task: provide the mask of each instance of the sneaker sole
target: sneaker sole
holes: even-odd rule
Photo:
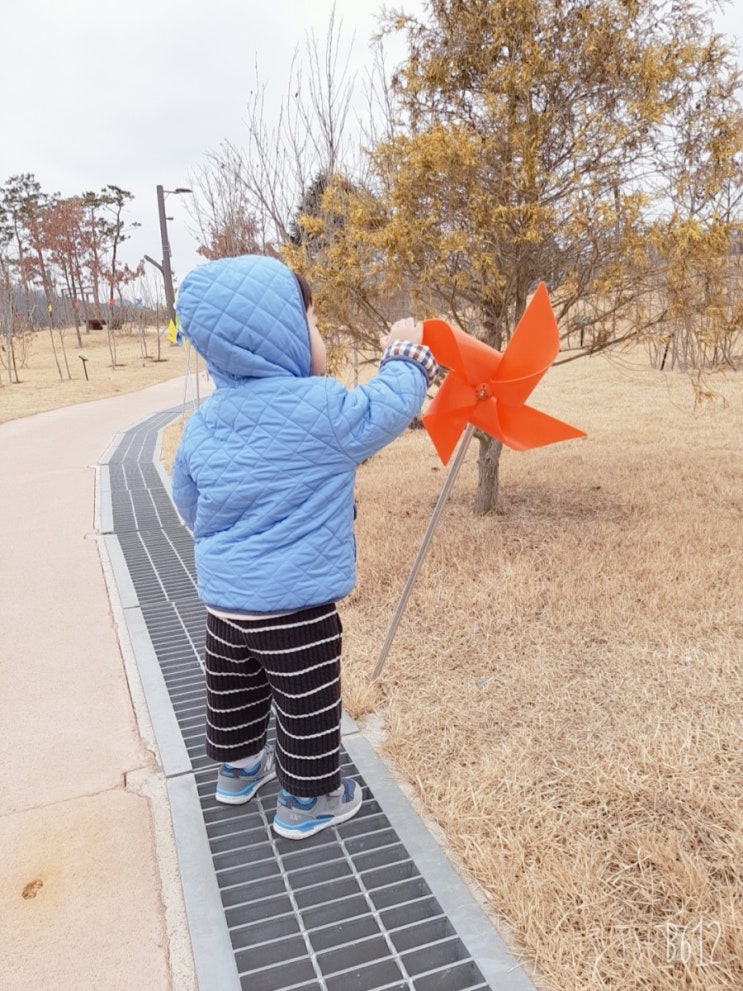
[[[357,806],[349,811],[326,820],[318,820],[313,826],[299,826],[293,827],[284,825],[274,819],[272,825],[274,832],[284,838],[295,840],[300,840],[310,837],[323,830],[340,824],[350,819],[360,811],[362,803],[360,802]]]
[[[252,799],[261,787],[277,777],[275,771],[271,771],[266,774],[260,781],[256,782],[249,793],[245,794],[222,792],[216,789],[215,797],[218,802],[229,805],[238,805],[245,804]]]

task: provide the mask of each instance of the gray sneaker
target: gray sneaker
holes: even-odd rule
[[[247,803],[263,785],[276,777],[275,768],[274,751],[266,746],[261,753],[260,760],[252,767],[244,769],[225,764],[219,768],[215,797],[218,802],[235,805]]]
[[[328,794],[314,798],[302,798],[291,795],[283,789],[280,793],[277,804],[277,811],[273,821],[273,829],[279,835],[286,838],[298,840],[311,836],[323,829],[339,824],[353,817],[360,809],[362,802],[362,788],[351,778],[342,778],[341,787]]]

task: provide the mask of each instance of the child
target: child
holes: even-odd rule
[[[231,805],[247,802],[262,785],[277,776],[282,787],[272,828],[281,836],[297,840],[351,818],[361,806],[361,787],[340,775],[341,719],[340,667],[342,630],[335,603],[355,585],[354,484],[356,467],[399,435],[419,410],[436,371],[435,360],[421,343],[422,326],[409,319],[394,324],[386,338],[379,373],[367,385],[349,390],[325,376],[325,347],[318,332],[309,286],[276,259],[253,255],[215,261],[196,268],[185,278],[179,291],[178,312],[183,332],[206,361],[217,390],[188,421],[173,469],[173,498],[182,517],[193,532],[199,596],[207,607],[205,667],[207,688],[206,753],[219,764],[216,798]],[[276,716],[276,753],[265,744],[271,704]]]

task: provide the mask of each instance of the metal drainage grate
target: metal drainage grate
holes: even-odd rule
[[[124,434],[106,462],[111,533],[118,542],[126,573],[115,576],[120,589],[127,584],[126,607],[141,614],[172,711],[163,719],[162,704],[149,704],[158,740],[172,731],[173,714],[189,764],[170,774],[171,797],[184,792],[183,772],[192,777],[198,804],[195,809],[175,800],[172,810],[176,835],[185,837],[180,846],[182,877],[200,986],[205,990],[212,974],[233,972],[230,966],[215,969],[214,944],[200,930],[217,926],[215,917],[203,918],[210,889],[219,905],[234,959],[234,987],[253,991],[533,991],[532,985],[510,956],[422,826],[384,774],[361,737],[344,737],[343,770],[363,785],[364,801],[360,814],[337,829],[329,829],[298,844],[275,836],[270,827],[279,786],[272,781],[247,806],[225,807],[214,800],[215,768],[203,751],[204,687],[202,663],[205,612],[196,595],[192,539],[176,514],[162,477],[154,464],[158,431],[177,416],[174,410],[153,417]],[[196,856],[189,819],[200,814],[209,850],[199,865],[188,862]],[[378,802],[367,779],[372,775],[387,798]],[[152,672],[144,671],[143,687],[153,683]],[[210,986],[226,991],[224,976]],[[366,763],[362,772],[348,752]],[[425,878],[417,861],[427,865]],[[478,946],[477,963],[470,948]],[[394,806],[397,826],[390,820]]]
[[[414,989],[418,991],[485,991],[489,986],[375,798],[365,785],[362,812],[338,830],[327,830],[298,844],[275,836],[269,828],[279,787],[271,782],[243,812],[228,810],[214,801],[214,773],[201,771],[196,778],[214,866],[242,987],[248,991],[277,991],[290,988],[305,991],[370,991],[374,989]],[[358,770],[345,754],[344,773],[360,779]]]

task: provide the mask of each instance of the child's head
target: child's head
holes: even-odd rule
[[[290,374],[300,376],[323,374],[325,369],[325,347],[318,332],[309,285],[276,258],[248,255],[217,260],[197,267],[186,276],[179,291],[177,309],[185,335],[203,357],[217,382]]]

